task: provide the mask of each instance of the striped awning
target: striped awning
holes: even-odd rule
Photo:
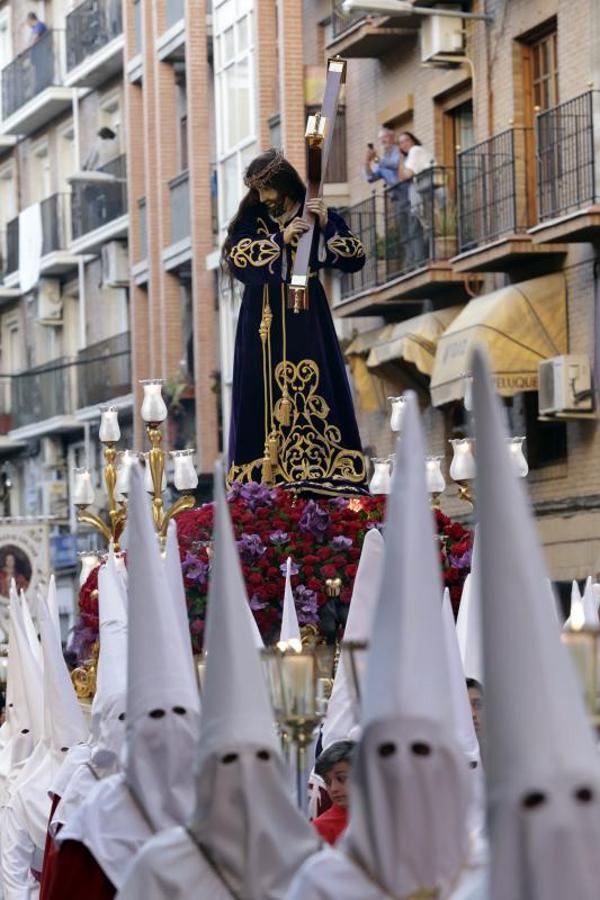
[[[465,386],[465,374],[469,372],[473,347],[478,344],[486,348],[498,393],[507,396],[538,389],[538,366],[540,361],[567,352],[566,282],[562,272],[548,275],[511,285],[483,296],[472,299],[462,310],[439,339],[436,357],[431,378],[430,390],[433,406],[439,406],[452,401],[463,400]]]

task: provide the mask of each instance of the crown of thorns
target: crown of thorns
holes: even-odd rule
[[[259,170],[251,175],[246,172],[244,179],[245,185],[252,190],[267,185],[270,181],[273,175],[282,169],[286,161],[284,156],[280,153],[276,153],[272,160]]]

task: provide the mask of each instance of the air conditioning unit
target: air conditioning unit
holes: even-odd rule
[[[438,7],[440,14],[424,17],[420,28],[421,40],[421,58],[422,62],[434,61],[438,55],[449,55],[462,54],[464,49],[464,38],[463,34],[464,26],[463,20],[457,17],[443,16],[443,9],[460,10],[460,6],[448,4],[444,7]]]
[[[68,518],[67,489],[67,482],[64,480],[51,480],[42,483],[40,486],[42,515],[47,516],[52,516],[60,518]]]
[[[542,361],[539,365],[538,374],[539,395],[538,402],[540,416],[557,416],[570,414],[575,416],[579,413],[589,413],[593,408],[593,395],[591,387],[591,373],[589,360],[585,355],[577,354],[559,356]]]
[[[55,469],[64,464],[64,457],[62,453],[62,449],[60,443],[50,437],[42,437],[40,449],[40,453],[43,466],[48,469]]]
[[[124,288],[129,286],[129,258],[127,245],[118,241],[111,241],[103,246],[101,251],[102,271],[102,284],[103,288]]]
[[[50,278],[41,278],[39,282],[37,293],[37,321],[43,324],[52,325],[62,325],[62,320],[63,302],[61,293],[60,282],[58,279]]]

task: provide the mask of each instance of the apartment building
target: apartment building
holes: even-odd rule
[[[504,398],[513,435],[525,436],[530,471],[527,479],[553,578],[562,583],[600,570],[600,437],[584,379],[578,381],[580,397],[546,416],[539,415],[538,363],[552,357],[581,353],[598,386],[597,254],[600,147],[599,65],[600,11],[594,0],[490,0],[452,5],[475,17],[443,20],[411,11],[397,16],[345,12],[340,2],[305,2],[304,41],[306,66],[320,65],[323,55],[338,53],[349,60],[344,106],[347,131],[347,216],[366,244],[369,260],[362,272],[340,282],[334,303],[353,376],[363,442],[373,456],[384,456],[392,450],[388,397],[410,387],[417,389],[428,426],[430,454],[441,455],[448,486],[441,505],[454,516],[468,513],[447,473],[452,456],[449,439],[468,433],[463,398],[468,388],[466,350],[474,336],[489,349],[495,380]],[[392,190],[366,181],[363,172],[367,143],[375,142],[381,125],[418,136],[435,164],[419,177],[408,213],[417,215],[421,237],[416,254]]]

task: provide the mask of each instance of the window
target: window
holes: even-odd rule
[[[219,225],[224,227],[236,210],[243,190],[243,170],[256,153],[256,124],[254,94],[254,80],[255,76],[253,0],[222,0],[214,4],[213,24],[214,32],[215,100],[217,135],[217,159],[219,210]]]
[[[183,72],[176,77],[176,106],[177,128],[177,141],[178,173],[187,171],[188,167],[188,132],[187,101],[187,94],[185,73]]]
[[[530,45],[532,91],[534,107],[544,110],[556,105],[559,97],[558,82],[557,34],[555,27],[550,33],[540,38]]]
[[[0,11],[0,71],[12,61],[12,46],[10,22],[10,7],[6,7]]]
[[[31,193],[30,202],[40,201],[50,196],[51,192],[51,163],[49,153],[48,139],[44,139],[33,148],[31,156]]]
[[[516,396],[507,401],[508,417],[512,434],[526,436],[525,451],[530,470],[534,470],[565,461],[567,457],[567,431],[565,422],[549,422],[539,421],[538,392],[528,392]]]
[[[456,168],[456,158],[458,153],[472,146],[475,142],[474,136],[473,107],[472,99],[463,102],[444,110],[444,136],[443,159],[445,165]]]
[[[104,98],[100,108],[99,127],[108,127],[115,133],[117,142],[121,149],[121,131],[122,127],[121,104],[121,100],[120,93],[118,92]]]

